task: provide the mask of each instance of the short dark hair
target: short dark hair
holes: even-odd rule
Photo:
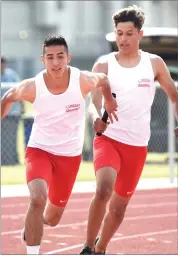
[[[2,56],[1,59],[1,63],[5,63],[6,64],[7,63],[7,59],[6,58]]]
[[[45,47],[52,46],[62,45],[66,48],[67,54],[68,52],[68,46],[66,41],[65,38],[59,35],[54,35],[52,36],[48,36],[44,41],[42,49],[43,54],[44,56],[45,51]]]
[[[123,22],[133,22],[136,29],[137,28],[139,30],[141,29],[144,23],[145,19],[145,15],[142,9],[138,7],[135,5],[125,8],[121,9],[112,16],[113,22],[114,20],[115,27],[117,27],[118,23]]]

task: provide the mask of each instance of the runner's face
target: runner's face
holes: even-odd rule
[[[134,51],[139,49],[139,43],[142,38],[143,34],[143,31],[139,31],[138,29],[134,27],[134,23],[132,22],[121,22],[119,23],[118,23],[115,31],[116,35],[116,43],[120,51],[124,53],[131,53]]]
[[[46,68],[50,75],[54,78],[60,78],[63,74],[66,69],[68,64],[69,64],[71,58],[71,54],[67,53],[65,46],[61,45],[57,45],[55,46],[51,46],[45,47],[45,51],[43,56],[42,57],[42,61],[45,65]]]

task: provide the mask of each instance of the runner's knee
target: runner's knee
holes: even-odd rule
[[[126,211],[127,205],[120,204],[122,205],[117,205],[110,207],[109,206],[109,211],[112,216],[112,218],[113,218],[119,221],[122,220],[123,220],[124,216]]]
[[[46,203],[47,199],[47,195],[43,194],[37,194],[39,195],[34,195],[30,197],[30,206],[34,208],[44,210]]]
[[[44,180],[40,179],[35,179],[28,183],[28,187],[30,192],[30,206],[34,208],[44,210],[45,206],[46,206],[47,196],[47,184]]]
[[[129,198],[124,198],[120,196],[115,193],[114,193],[111,199],[109,207],[109,211],[113,218],[117,220],[123,220],[126,210],[127,206],[129,202]]]
[[[108,201],[110,198],[112,194],[113,190],[112,184],[108,183],[110,182],[104,181],[106,182],[102,182],[102,183],[97,185],[96,193],[95,195],[96,199],[100,200],[101,201]]]

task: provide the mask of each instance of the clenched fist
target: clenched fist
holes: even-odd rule
[[[109,122],[106,123],[101,120],[103,119],[97,118],[94,123],[94,128],[95,132],[102,133],[104,132],[109,124]]]

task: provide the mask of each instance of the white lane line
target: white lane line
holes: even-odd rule
[[[85,222],[75,223],[69,224],[65,224],[57,225],[56,227],[44,226],[45,231],[46,230],[51,229],[51,230],[61,228],[66,228],[76,226],[81,226],[86,225],[87,221],[83,221]],[[21,233],[22,229],[18,230],[4,232],[1,232],[1,236],[4,235],[9,235],[19,233]]]
[[[137,201],[137,198],[143,197],[144,198],[151,198],[149,197],[156,198],[162,198],[162,197],[164,198],[169,197],[174,198],[172,197],[177,197],[176,191],[175,193],[166,193],[162,194],[164,193],[158,194],[159,193],[154,194],[144,195],[145,194],[141,195],[137,194],[133,197],[132,201]],[[71,198],[68,203],[69,204],[79,202],[84,202],[88,200],[91,200],[92,196],[91,198],[89,197],[85,197],[87,198]],[[16,207],[17,207],[17,205],[15,202],[14,204],[12,203],[1,202],[1,209],[5,208]],[[18,206],[28,206],[28,202],[26,203],[18,203]]]
[[[82,244],[76,244],[78,245],[71,246],[61,249],[59,249],[45,253],[43,254],[53,254],[59,252],[61,252],[74,249],[76,248],[80,248],[84,245]]]
[[[135,220],[145,220],[149,219],[158,218],[158,219],[160,218],[173,217],[177,217],[177,213],[172,213],[168,214],[161,214],[153,215],[141,216],[143,215],[139,216],[129,217],[125,217],[124,221]],[[82,226],[87,224],[87,221],[85,221],[83,222],[70,224],[58,225],[56,227],[52,227],[46,226],[44,228],[45,230],[49,229],[53,230],[51,229],[56,229],[68,227],[75,227]],[[1,232],[1,236],[5,235],[9,235],[14,234],[21,232],[21,230],[17,230],[13,231]]]
[[[131,239],[140,237],[144,237],[156,235],[172,233],[173,232],[177,232],[177,229],[171,229],[173,230],[168,230],[156,232],[152,232],[139,234],[126,236],[122,237],[114,238],[111,239],[111,241],[115,241],[122,240]],[[82,244],[78,244],[74,246],[71,246],[64,248],[51,251],[44,253],[45,254],[49,254],[47,255],[51,254],[58,253],[70,250],[77,248],[80,248],[84,245]]]
[[[22,219],[20,218],[25,217],[25,214],[11,214],[13,215],[9,214],[4,214],[6,215],[1,215],[1,219],[20,219],[18,218]],[[67,213],[84,212],[88,211],[88,209],[74,209],[68,210],[66,209],[64,214],[66,215]]]
[[[168,244],[173,242],[170,240],[163,240],[162,242]]]
[[[148,240],[147,241],[153,242],[151,241],[156,241],[156,239],[151,237],[146,239]]]
[[[141,204],[130,205],[129,204],[128,209],[146,208],[150,208],[163,207],[161,206],[165,207],[165,202],[163,203],[157,203]],[[20,218],[25,217],[25,214],[3,214],[5,215],[1,215],[1,219],[16,219]],[[66,209],[64,214],[70,213],[87,212],[88,210],[88,208],[84,208],[82,209]],[[177,202],[175,201],[171,202],[167,202],[166,205],[166,206],[177,205]]]

